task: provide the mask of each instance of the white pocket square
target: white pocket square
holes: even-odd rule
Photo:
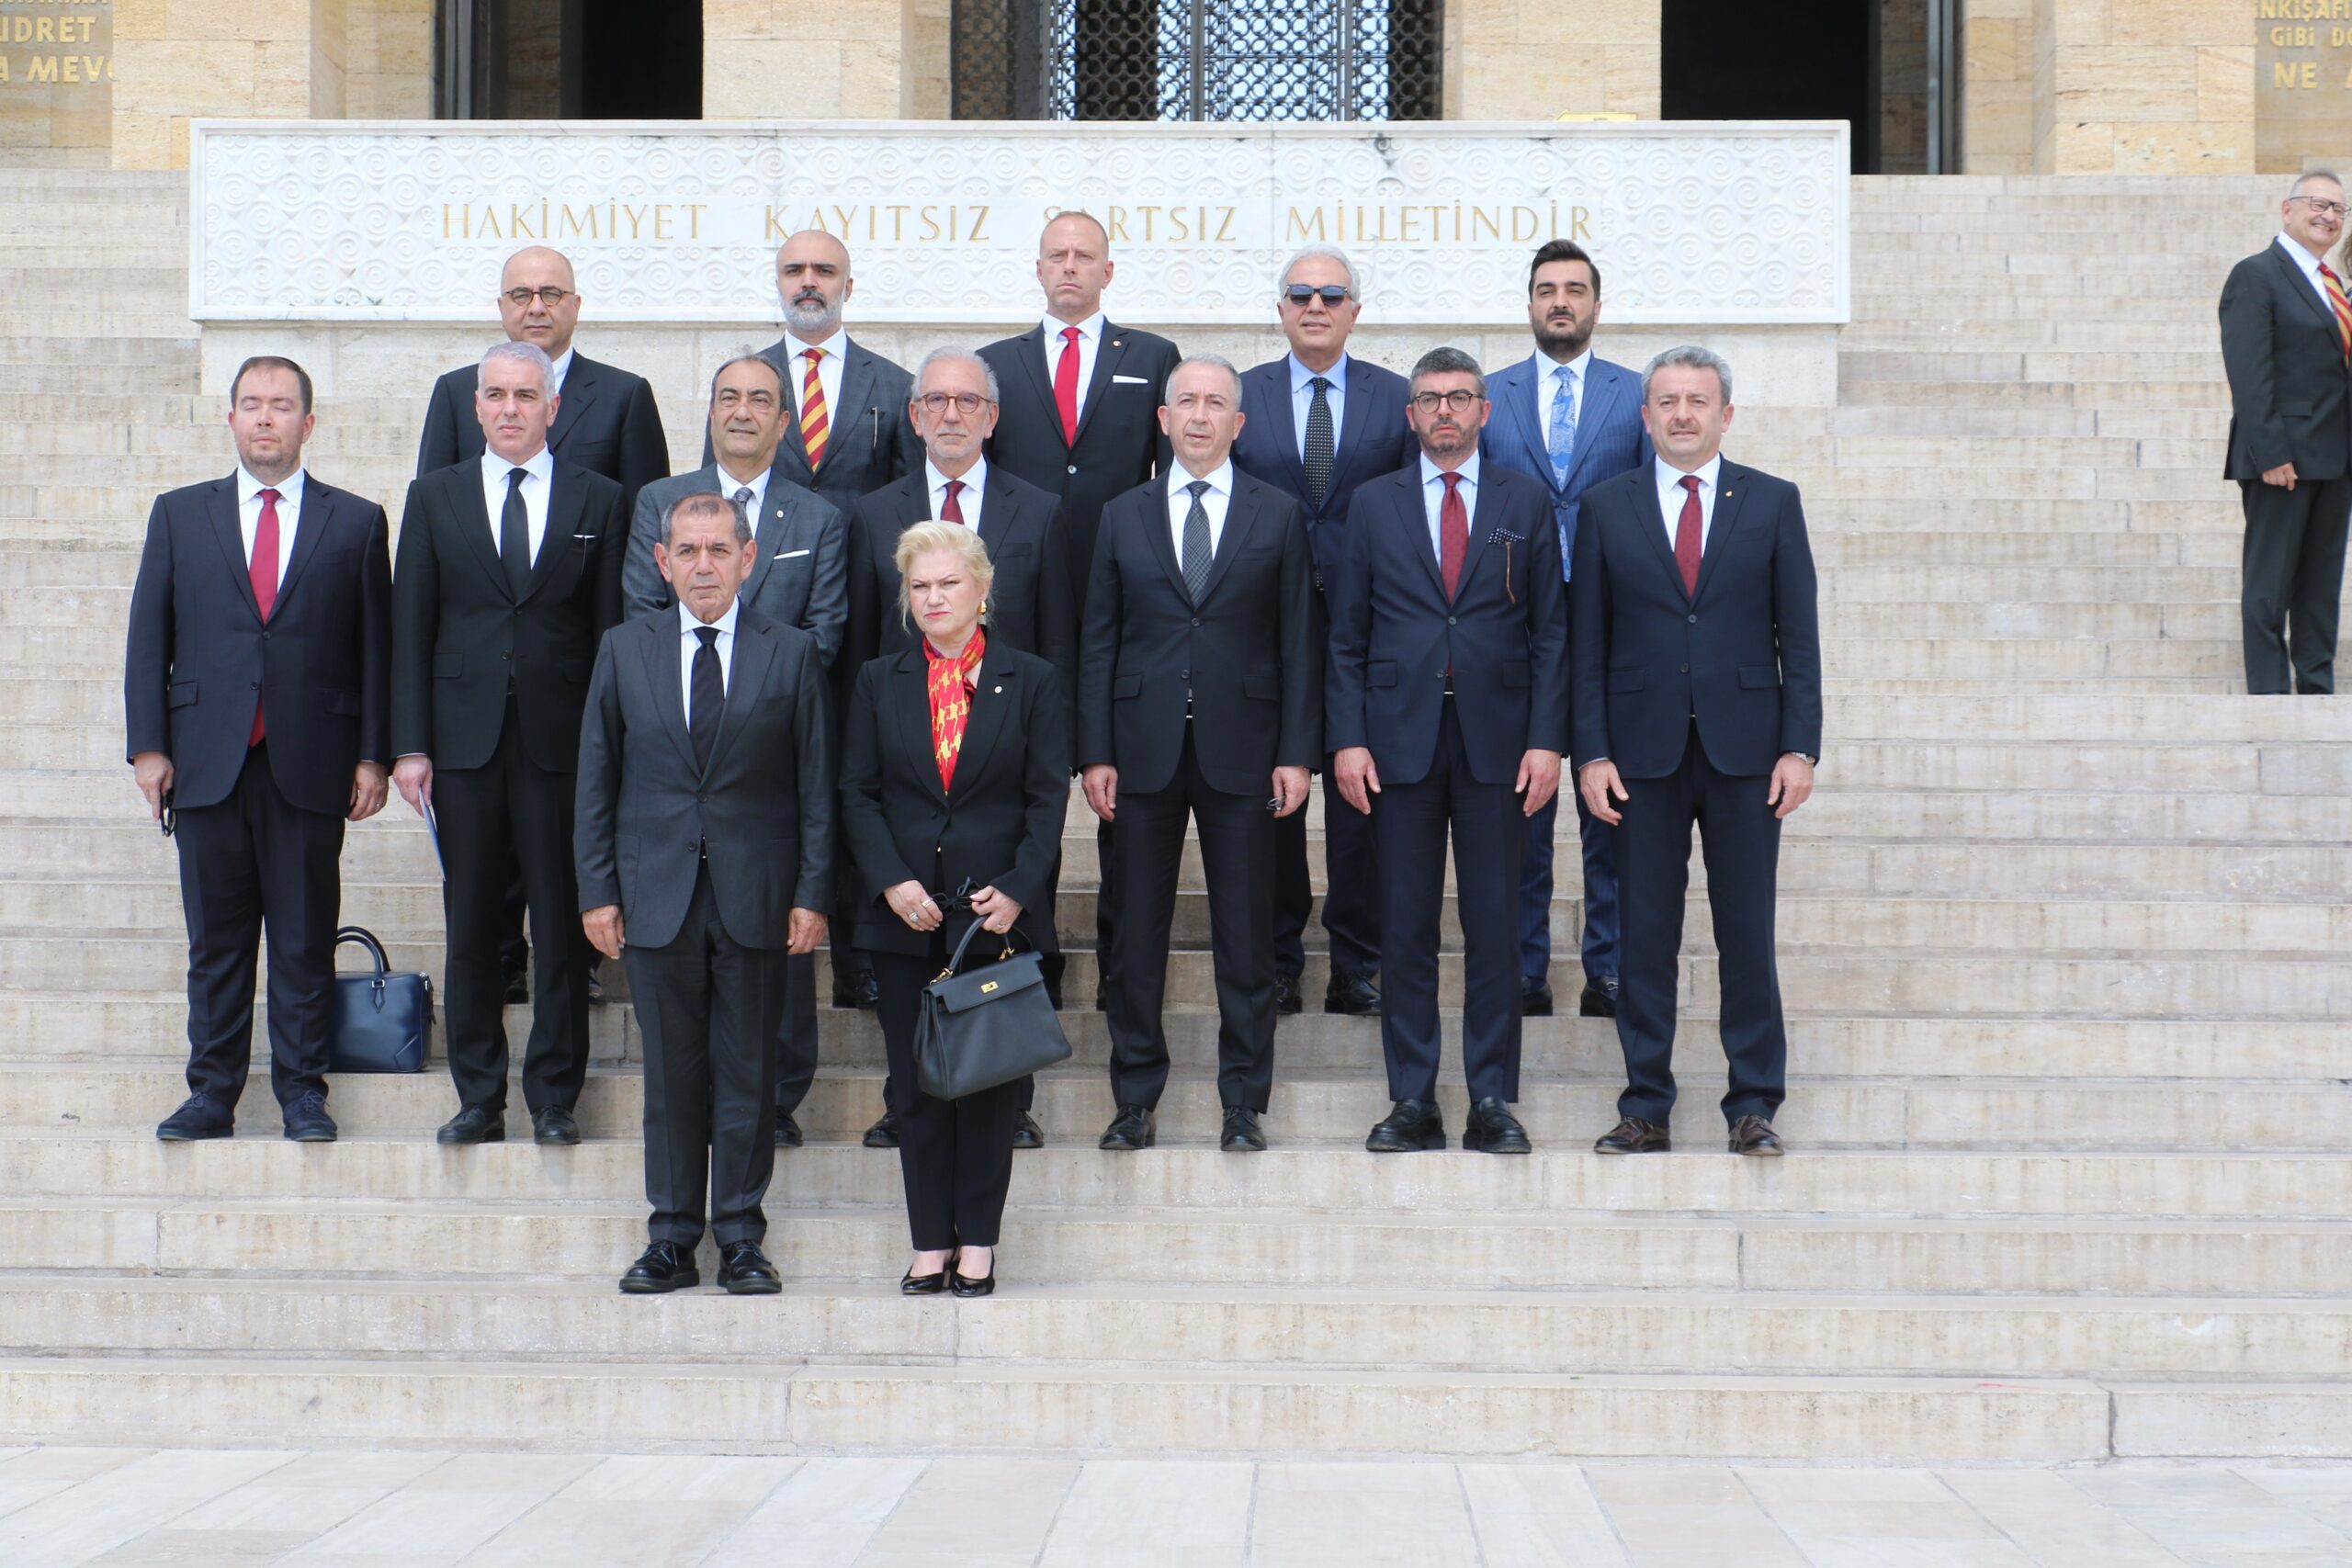
[[[796,550],[779,551],[774,558],[778,559],[785,559],[808,556],[811,552],[808,547]]]
[[[1112,378],[1114,384],[1149,385],[1149,379],[1146,378],[1114,373]]]

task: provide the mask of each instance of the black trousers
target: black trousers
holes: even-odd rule
[[[2242,619],[2248,691],[2254,694],[2285,694],[2291,690],[2304,694],[2332,694],[2348,520],[2352,520],[2352,478],[2301,482],[2291,491],[2256,480],[2242,482],[2242,502],[2246,524],[2242,559]]]
[[[785,957],[784,998],[774,1039],[775,1068],[772,1097],[778,1116],[794,1113],[805,1100],[815,1075],[819,1060],[816,956],[812,953]]]
[[[1115,1103],[1157,1106],[1170,1069],[1163,1016],[1170,941],[1188,818],[1197,824],[1209,908],[1214,973],[1220,1016],[1218,1087],[1222,1105],[1262,1112],[1268,1109],[1272,1077],[1274,972],[1272,947],[1273,822],[1262,794],[1231,795],[1210,786],[1199,767],[1189,721],[1170,786],[1152,793],[1119,791],[1112,845],[1118,899],[1117,947],[1109,984],[1110,1077]]]
[[[588,1050],[587,975],[594,953],[582,927],[573,855],[574,773],[545,771],[528,758],[511,696],[498,745],[487,766],[471,770],[435,770],[433,788],[445,874],[444,898],[447,939],[445,1013],[451,1075],[462,1105],[503,1111],[510,1055],[500,1007],[503,983],[499,949],[509,849],[522,866],[531,931],[533,1018],[524,1060],[524,1095],[529,1111],[575,1105],[584,1080]]]
[[[889,1107],[899,1120],[899,1150],[913,1249],[921,1251],[997,1245],[1012,1168],[1013,1137],[1023,1078],[953,1100],[939,1100],[920,1090],[913,1058],[913,1037],[922,989],[947,962],[944,944],[934,939],[931,954],[922,957],[888,951],[869,954],[877,979],[879,1018],[888,1066]]]
[[[1368,980],[1378,975],[1381,960],[1378,852],[1370,818],[1347,806],[1332,785],[1334,760],[1327,753],[1323,769],[1324,851],[1328,877],[1321,920],[1329,938],[1331,972]],[[1302,810],[1275,820],[1275,897],[1273,932],[1277,973],[1295,979],[1305,966],[1304,933],[1314,906],[1308,862],[1306,811]]]
[[[1385,780],[1371,814],[1384,877],[1382,1035],[1392,1100],[1435,1100],[1442,1042],[1439,1015],[1439,949],[1449,836],[1454,865],[1459,917],[1464,938],[1464,987],[1462,1055],[1471,1100],[1518,1100],[1521,1025],[1517,908],[1527,828],[1520,796],[1509,784],[1485,784],[1472,776],[1453,700],[1442,705],[1436,751],[1428,775],[1410,785]]]
[[[1617,837],[1623,931],[1617,1027],[1629,1082],[1619,1101],[1620,1113],[1667,1125],[1677,1094],[1671,1065],[1692,824],[1700,829],[1721,978],[1720,1030],[1730,1081],[1721,1107],[1728,1123],[1747,1114],[1773,1115],[1783,1100],[1787,1044],[1775,953],[1776,879],[1781,825],[1768,804],[1770,776],[1723,774],[1708,761],[1694,723],[1678,770],[1661,778],[1623,780],[1627,795]]]
[[[690,1252],[704,1233],[707,1193],[709,1227],[719,1244],[763,1240],[767,1227],[762,1205],[774,1168],[774,1049],[785,991],[786,950],[748,948],[729,938],[718,913],[706,864],[676,939],[657,949],[627,944],[622,951],[645,1051],[643,1128],[650,1240],[673,1242]]]
[[[324,1092],[333,999],[334,939],[339,918],[339,858],[345,833],[344,818],[308,811],[286,800],[271,774],[266,740],[250,750],[235,785],[220,804],[176,811],[175,840],[190,955],[187,979],[188,1088],[235,1105],[248,1080],[258,947],[266,928],[268,939],[268,1026],[273,1091],[282,1108],[305,1092]]]

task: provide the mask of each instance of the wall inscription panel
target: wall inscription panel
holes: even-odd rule
[[[1479,326],[1523,323],[1527,256],[1543,239],[1574,237],[1600,259],[1608,319],[1623,323],[1840,323],[1849,319],[1848,133],[1844,123],[1249,126],[1089,126],[960,123],[688,124],[197,122],[192,134],[191,316],[199,321],[481,321],[504,256],[524,243],[551,243],[572,258],[591,309],[600,321],[729,321],[773,314],[772,253],[788,232],[816,227],[842,235],[853,254],[858,321],[1018,323],[1036,317],[1036,231],[1052,212],[1084,208],[1110,225],[1120,308],[1132,318],[1175,324],[1268,321],[1273,267],[1300,246],[1324,241],[1349,251],[1383,320]]]

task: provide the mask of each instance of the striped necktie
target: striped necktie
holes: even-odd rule
[[[2320,264],[2318,270],[2323,280],[2340,339],[2347,356],[2352,356],[2352,300],[2348,300],[2341,279],[2325,264]]]
[[[812,471],[820,464],[827,441],[829,419],[820,372],[820,363],[826,350],[810,346],[802,352],[807,364],[802,390],[799,426],[808,460]]]

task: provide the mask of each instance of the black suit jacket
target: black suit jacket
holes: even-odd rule
[[[832,670],[842,649],[847,613],[846,520],[831,503],[786,477],[781,453],[770,469],[763,495],[764,516],[752,519],[757,559],[741,592],[741,600],[773,622],[803,629],[817,639],[824,666]],[[714,463],[657,481],[639,493],[630,524],[630,536],[623,570],[623,614],[629,618],[675,606],[675,595],[654,558],[663,511],[684,496],[695,493],[729,493],[735,487]]]
[[[1069,755],[1067,701],[1057,671],[1043,660],[991,638],[985,650],[950,790],[942,787],[933,746],[924,649],[919,646],[867,662],[858,672],[846,715],[842,790],[842,829],[856,865],[854,941],[861,949],[922,955],[930,953],[933,935],[907,928],[882,897],[888,888],[912,879],[935,896],[950,895],[965,883],[999,887],[1023,906],[1016,927],[1044,953],[1058,952],[1048,905],[1068,809]],[[973,919],[967,910],[948,910],[942,931],[951,950]]]
[[[2278,241],[2233,266],[2221,295],[2219,310],[2222,347],[2233,403],[2224,478],[2245,481],[2258,480],[2263,472],[2291,461],[2301,480],[2334,479],[2352,473],[2352,376],[2332,313]]]
[[[1300,453],[1301,435],[1294,405],[1289,356],[1245,371],[1241,378],[1241,408],[1246,419],[1231,453],[1237,468],[1294,498],[1307,524],[1319,579],[1335,570],[1342,549],[1342,532],[1354,491],[1365,480],[1413,463],[1419,449],[1405,416],[1410,386],[1403,377],[1350,355],[1330,481],[1319,508],[1312,501]]]
[[[1238,473],[1203,597],[1196,605],[1185,585],[1170,518],[1169,491],[1187,476],[1177,468],[1105,506],[1081,635],[1077,762],[1116,766],[1122,791],[1155,792],[1169,787],[1179,765],[1190,693],[1193,741],[1202,772],[1216,789],[1238,795],[1270,791],[1273,767],[1315,767],[1321,760],[1322,658],[1316,637],[1311,548],[1295,504],[1275,489]]]
[[[553,468],[545,536],[519,604],[509,587],[476,462],[461,463],[413,482],[408,494],[393,588],[392,744],[396,755],[428,754],[437,768],[467,769],[486,765],[498,745],[511,679],[525,749],[537,767],[568,773],[577,765],[581,716],[598,641],[618,620],[627,522],[619,484],[559,459]]]
[[[329,486],[306,471],[298,525],[271,615],[265,625],[254,596],[239,519],[234,475],[163,493],[153,503],[130,611],[125,683],[127,756],[162,751],[174,764],[174,805],[198,808],[225,799],[244,766],[257,702],[266,712],[272,776],[286,798],[303,809],[342,817],[348,812],[356,763],[363,759],[390,767],[391,608],[386,516],[380,506]]]
[[[1340,570],[1326,581],[1331,625],[1327,723],[1330,748],[1367,747],[1383,782],[1410,784],[1427,777],[1434,762],[1449,667],[1457,718],[1473,776],[1487,784],[1513,783],[1525,750],[1566,749],[1569,692],[1565,592],[1550,499],[1544,486],[1492,460],[1480,462],[1464,563],[1454,598],[1449,603],[1430,535],[1419,462],[1362,485],[1351,504]]]
[[[862,346],[853,337],[846,340],[837,408],[828,408],[828,434],[820,462],[812,472],[799,429],[799,395],[806,367],[788,364],[789,340],[782,337],[758,353],[776,367],[784,380],[786,401],[784,435],[775,462],[775,471],[814,491],[848,517],[859,498],[895,480],[922,462],[923,452],[909,421],[913,378],[908,370]],[[709,468],[715,456],[706,426],[701,463]]]
[[[1694,593],[1686,595],[1668,537],[1652,466],[1645,466],[1598,484],[1583,494],[1574,570],[1575,764],[1609,757],[1626,778],[1661,778],[1679,767],[1695,715],[1700,741],[1715,770],[1735,776],[1769,774],[1781,754],[1820,752],[1823,712],[1815,575],[1797,488],[1787,481],[1724,460],[1718,472],[1718,493]]]
[[[1054,398],[1044,324],[978,350],[999,378],[1001,400],[999,422],[988,447],[989,462],[1061,499],[1070,578],[1082,618],[1101,513],[1109,501],[1168,468],[1171,447],[1159,428],[1158,414],[1168,378],[1182,356],[1172,342],[1146,332],[1105,322],[1091,377],[1082,392],[1075,444],[1065,441]]]
[[[580,739],[574,851],[582,910],[619,904],[628,942],[650,948],[668,944],[681,931],[707,852],[713,900],[728,935],[747,948],[776,950],[788,946],[790,909],[829,910],[834,826],[834,776],[824,670],[814,637],[741,606],[719,726],[707,771],[696,764],[683,691],[683,625],[675,607],[617,626],[599,649]]]
[[[651,389],[644,378],[574,353],[548,434],[548,446],[558,458],[611,479],[622,487],[625,519],[639,488],[669,474],[669,452]],[[428,404],[416,471],[417,479],[481,455],[485,446],[474,405],[479,366],[468,364],[438,378]]]

